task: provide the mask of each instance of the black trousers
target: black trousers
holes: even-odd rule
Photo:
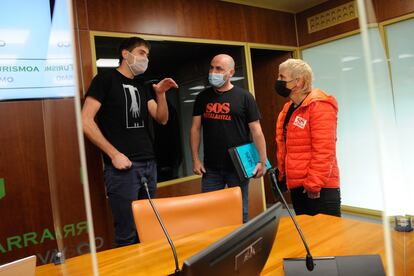
[[[290,190],[292,202],[296,215],[306,214],[312,216],[320,213],[340,217],[341,215],[340,205],[341,203],[340,193],[340,189],[336,188],[322,188],[320,192],[320,197],[316,199],[312,199],[308,198],[307,193],[303,193],[304,189],[302,186],[298,188],[292,189]]]

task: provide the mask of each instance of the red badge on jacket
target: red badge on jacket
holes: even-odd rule
[[[296,117],[293,124],[294,125],[302,129],[304,129],[306,125],[307,121],[307,120],[299,116],[296,116]]]

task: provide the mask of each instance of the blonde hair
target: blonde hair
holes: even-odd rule
[[[304,82],[303,88],[302,89],[304,93],[309,93],[312,89],[312,85],[313,75],[311,67],[304,61],[300,59],[288,59],[279,65],[279,71],[284,70],[288,72],[286,73],[290,73],[291,77],[294,79],[302,78]]]

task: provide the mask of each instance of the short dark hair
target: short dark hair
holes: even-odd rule
[[[139,37],[129,37],[131,38],[127,38],[122,41],[119,47],[118,53],[119,55],[119,64],[123,63],[122,62],[123,57],[122,56],[122,52],[124,49],[129,51],[130,52],[135,48],[141,46],[145,46],[149,51],[151,47],[149,43],[149,42]]]

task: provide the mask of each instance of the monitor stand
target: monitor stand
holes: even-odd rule
[[[306,267],[306,263],[304,258],[285,258],[283,263],[285,276],[300,276],[304,275],[333,276],[354,276],[358,275],[371,276],[384,276],[386,275],[379,255],[357,255],[353,256],[320,257],[314,257],[314,262],[315,266],[313,271],[308,271]]]

